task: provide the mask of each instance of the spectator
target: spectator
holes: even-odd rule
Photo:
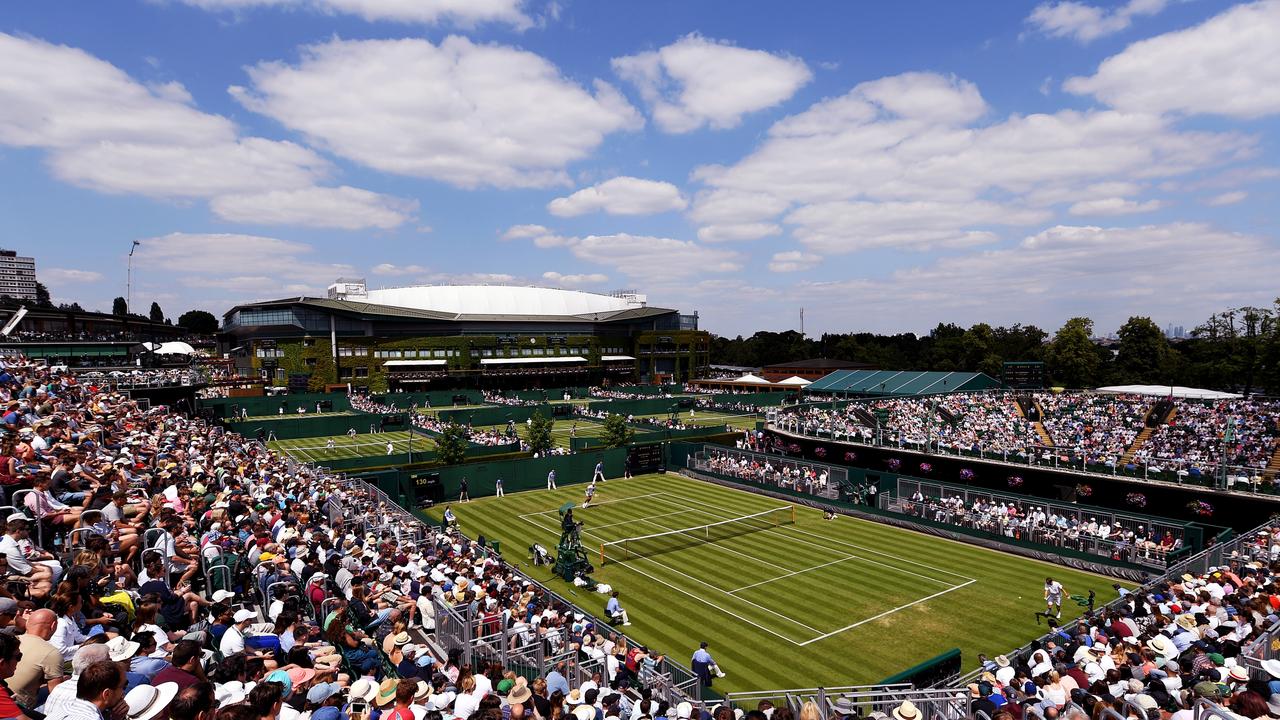
[[[15,700],[25,708],[37,707],[37,698],[41,689],[52,690],[65,679],[64,658],[61,652],[49,642],[57,622],[56,613],[47,609],[39,609],[28,614],[26,618],[26,631],[18,637],[22,658],[9,682]]]

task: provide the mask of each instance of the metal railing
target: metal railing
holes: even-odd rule
[[[757,482],[776,485],[782,488],[830,499],[838,499],[841,485],[848,485],[848,468],[816,462],[792,459],[782,456],[743,450],[717,448],[713,451],[700,451],[688,457],[689,469]],[[742,461],[758,465],[759,471],[744,470],[737,464]]]
[[[910,438],[893,431],[860,426],[853,431],[829,430],[815,427],[791,415],[778,417],[767,424],[768,429],[792,436],[868,447],[889,448],[961,458],[975,459],[1020,467],[1035,467],[1090,476],[1122,477],[1141,481],[1209,486],[1241,492],[1269,494],[1275,479],[1267,476],[1265,468],[1234,465],[1210,464],[1199,466],[1188,461],[1174,458],[1150,458],[1148,462],[1121,466],[1117,458],[1112,462],[1090,462],[1087,454],[1077,448],[1028,444],[1015,450],[988,447],[982,445],[963,447],[935,439]]]
[[[896,493],[881,493],[878,499],[880,509],[967,528],[977,529],[992,534],[1055,546],[1147,566],[1160,571],[1166,567],[1171,555],[1176,556],[1182,547],[1182,525],[1161,522],[1156,518],[1114,512],[1101,508],[1086,508],[1039,498],[1031,499],[1015,495],[898,477]],[[993,505],[997,504],[1016,509],[1015,517],[1026,518],[1034,512],[1043,512],[1047,520],[1038,524],[1005,522],[1002,518],[974,511],[977,502]],[[1116,531],[1142,532],[1148,540],[1142,543],[1120,541],[1088,534],[1087,523],[1109,527]],[[1157,541],[1167,535],[1176,539],[1171,548],[1162,547]],[[1055,525],[1048,518],[1049,514],[1064,519],[1064,523]]]

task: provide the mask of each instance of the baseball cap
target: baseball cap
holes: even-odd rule
[[[0,615],[12,615],[17,613],[18,604],[17,601],[11,598],[4,597],[0,597]]]
[[[256,614],[253,610],[241,609],[236,611],[232,619],[237,623],[256,618]]]
[[[334,695],[341,691],[341,687],[336,683],[320,683],[311,687],[308,691],[306,698],[307,702],[319,704],[324,702]]]

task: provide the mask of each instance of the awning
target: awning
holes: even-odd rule
[[[154,350],[158,354],[172,354],[191,355],[195,353],[194,347],[184,342],[178,341],[173,341],[164,343]]]
[[[772,384],[766,380],[758,376],[749,373],[732,380],[733,383],[742,383],[766,385]]]
[[[383,363],[384,367],[394,368],[401,367],[417,367],[440,366],[447,365],[447,360],[441,359],[433,360],[390,360]]]
[[[1238,394],[1189,387],[1162,385],[1123,385],[1096,388],[1098,393],[1135,394],[1148,396],[1185,398],[1190,399],[1237,399],[1243,396]]]
[[[602,361],[634,361],[637,359],[631,356],[621,355],[605,355],[601,357]]]
[[[811,381],[795,376],[793,376],[780,381],[774,384],[781,385],[786,385],[800,387],[806,386],[811,384]]]
[[[566,357],[543,357],[499,358],[481,359],[481,365],[516,364],[561,363],[586,362],[585,358],[578,356],[570,356]]]

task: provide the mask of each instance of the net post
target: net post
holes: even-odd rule
[[[605,546],[604,543],[601,543],[600,548],[600,563],[602,567],[606,562]]]
[[[793,504],[790,508],[790,518],[791,524],[796,524],[796,508]]]

